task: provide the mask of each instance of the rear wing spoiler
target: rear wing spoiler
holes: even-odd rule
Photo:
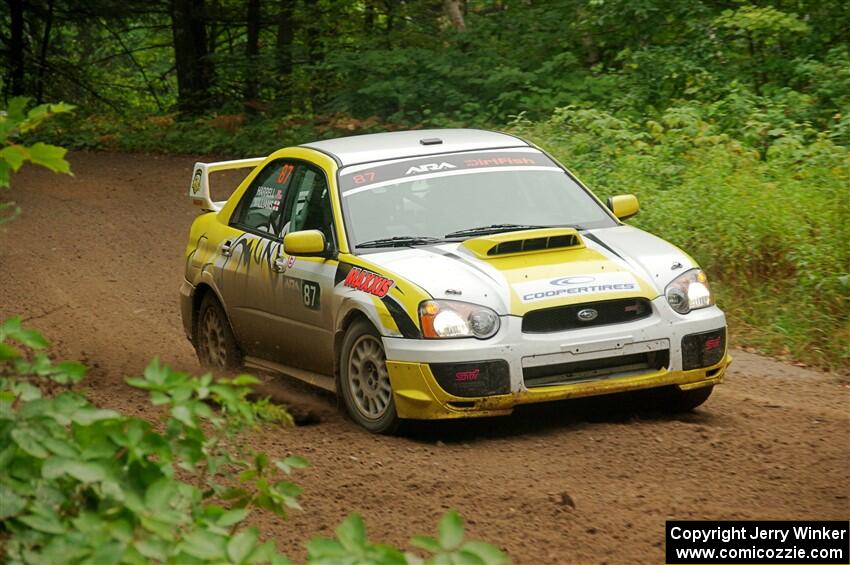
[[[223,206],[226,201],[213,201],[210,192],[210,183],[209,179],[210,173],[243,168],[253,168],[263,163],[267,159],[264,157],[226,161],[211,163],[205,163],[197,162],[194,167],[193,175],[189,191],[189,195],[195,205],[200,207],[202,211],[218,212]]]

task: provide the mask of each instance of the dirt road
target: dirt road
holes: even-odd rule
[[[328,535],[343,517],[355,509],[366,517],[371,538],[403,545],[412,534],[430,532],[445,509],[456,508],[466,517],[471,535],[503,546],[518,563],[663,563],[664,521],[670,519],[848,519],[850,512],[850,389],[846,378],[792,366],[738,351],[726,382],[697,413],[674,418],[639,411],[635,401],[569,402],[523,410],[508,418],[421,426],[406,437],[375,437],[358,429],[336,411],[334,399],[293,384],[280,383],[281,394],[320,412],[321,424],[289,430],[268,429],[251,438],[275,457],[294,452],[308,457],[314,466],[300,474],[305,511],[285,522],[262,517],[263,527],[293,559],[303,557],[301,541],[315,535]],[[89,393],[96,402],[138,414],[145,410],[144,398],[123,385],[123,376],[138,374],[154,354],[181,370],[199,371],[193,351],[181,332],[177,300],[187,228],[196,213],[185,194],[194,158],[143,155],[74,153],[71,157],[75,178],[30,169],[15,178],[9,195],[25,209],[21,219],[0,227],[0,319],[17,312],[52,339],[57,355],[90,363]]]

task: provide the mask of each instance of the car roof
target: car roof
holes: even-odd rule
[[[530,146],[524,140],[508,134],[476,129],[423,129],[406,131],[358,135],[308,143],[301,146],[314,149],[330,155],[342,166],[407,157],[415,157],[472,150],[499,149]]]

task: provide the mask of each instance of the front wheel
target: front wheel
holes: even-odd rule
[[[664,391],[664,395],[662,399],[663,407],[666,411],[675,413],[680,412],[688,412],[705,403],[713,391],[714,386],[707,386],[684,391],[674,387]]]
[[[213,294],[207,293],[202,300],[199,312],[194,345],[201,365],[208,368],[230,371],[240,370],[242,363],[242,356],[226,315],[224,309]]]
[[[347,331],[342,346],[340,369],[340,392],[347,411],[353,420],[371,432],[385,434],[394,433],[400,425],[395,406],[391,384],[388,375],[385,352],[380,335],[371,324],[362,319],[352,324]]]

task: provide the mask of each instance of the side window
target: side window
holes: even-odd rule
[[[307,165],[300,165],[295,173],[289,198],[287,199],[286,216],[283,233],[315,229],[323,232],[328,242],[333,242],[333,219],[331,207],[329,188],[324,174],[317,168]]]
[[[242,197],[231,219],[230,224],[249,231],[265,233],[275,236],[281,236],[281,222],[284,211],[284,200],[291,185],[297,169],[297,164],[285,161],[275,161],[266,166],[253,181]]]

